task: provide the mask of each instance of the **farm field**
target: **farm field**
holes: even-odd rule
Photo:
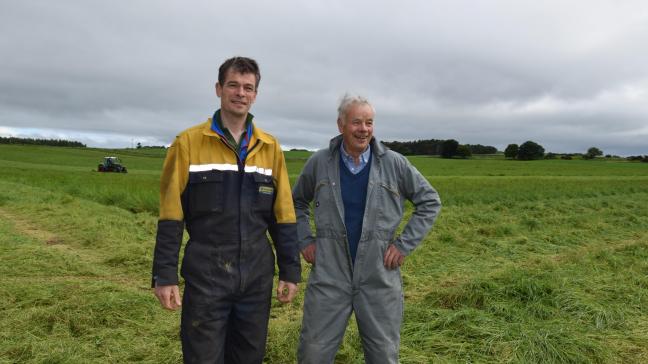
[[[401,363],[648,363],[648,164],[615,160],[549,160],[524,162],[490,158],[451,160],[418,156],[409,159],[440,193],[444,207],[433,231],[406,261],[402,270],[406,298],[401,346]],[[150,290],[150,273],[157,219],[159,178],[164,150],[106,150],[82,148],[0,145],[0,310],[0,363],[180,363],[179,313],[162,310]],[[295,363],[305,282],[296,301],[284,307],[273,301],[266,363]],[[337,363],[363,363],[362,351],[356,327],[352,322],[337,357]],[[128,174],[94,172],[100,160],[107,155],[119,156],[128,168]],[[291,183],[297,178],[308,153],[286,152]],[[309,268],[304,263],[304,282]]]

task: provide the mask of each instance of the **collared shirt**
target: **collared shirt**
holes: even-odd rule
[[[248,113],[246,120],[244,129],[239,140],[235,140],[230,131],[224,127],[220,114],[220,109],[214,113],[212,123],[212,130],[221,136],[226,143],[233,148],[242,161],[244,160],[247,153],[248,142],[252,132],[252,125],[251,123],[254,116],[250,113]]]
[[[371,155],[371,147],[372,146],[368,145],[366,150],[360,155],[359,160],[359,164],[357,165],[355,164],[354,157],[347,153],[344,147],[344,143],[341,143],[341,158],[345,165],[352,174],[356,174],[362,171],[367,164]]]

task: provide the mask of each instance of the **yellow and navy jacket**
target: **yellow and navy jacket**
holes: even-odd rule
[[[238,292],[258,283],[259,279],[273,279],[275,257],[267,237],[269,231],[275,247],[280,280],[298,283],[301,278],[301,268],[296,237],[296,220],[285,161],[278,140],[253,125],[245,160],[241,161],[235,151],[211,128],[212,118],[180,133],[168,150],[161,177],[160,211],[153,266],[153,284],[169,285],[178,283],[177,271],[179,251],[185,226],[189,235],[189,240],[185,249],[181,272],[187,285],[207,294],[217,289]]]

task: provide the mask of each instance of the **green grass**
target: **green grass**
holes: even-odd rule
[[[416,166],[424,176],[472,176],[481,177],[504,176],[591,176],[648,176],[648,166],[621,160],[607,160],[603,159],[591,160],[576,159],[572,160],[543,160],[529,161],[507,160],[500,158],[444,159],[436,157],[424,156],[413,156],[408,159]]]
[[[648,165],[621,161],[508,161],[494,157],[465,160],[413,157],[409,158],[441,193],[445,205],[434,230],[402,267],[406,301],[401,347],[401,363],[459,362],[512,363],[647,363],[648,357]],[[163,158],[162,150],[115,150],[0,145],[0,320],[0,363],[108,363],[117,362],[180,363],[179,314],[162,310],[150,291],[150,271],[156,224],[159,176]],[[293,304],[282,306],[273,301],[266,363],[295,363],[303,300],[303,289]],[[352,319],[335,362],[360,363],[364,362],[357,329]],[[93,171],[102,157],[117,154],[129,169],[129,174],[102,174]],[[309,154],[304,152],[286,152],[286,160],[293,183]]]
[[[72,197],[67,194],[8,182],[0,181],[0,256],[3,262],[0,272],[0,293],[3,298],[0,308],[0,362],[97,363],[137,361],[175,363],[181,358],[177,346],[177,314],[162,311],[151,297],[150,289],[151,239],[155,230],[155,219],[148,214],[134,214],[122,209]]]

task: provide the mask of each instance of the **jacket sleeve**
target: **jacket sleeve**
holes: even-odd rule
[[[178,277],[177,273],[179,252],[181,246],[184,227],[184,217],[181,200],[181,196],[186,186],[188,178],[189,159],[187,149],[179,136],[168,149],[162,171],[160,189],[160,211],[153,262],[152,286],[159,285],[173,285],[178,284]]]
[[[311,212],[310,205],[314,197],[315,179],[315,165],[314,158],[314,154],[305,164],[301,173],[297,180],[293,190],[293,197],[296,215],[297,215],[297,236],[299,243],[299,247],[300,251],[310,244],[316,241],[313,234],[310,223]]]
[[[275,184],[276,196],[273,208],[274,221],[270,225],[268,229],[274,244],[277,256],[277,263],[279,270],[279,280],[295,283],[301,282],[301,265],[297,241],[296,224],[295,214],[287,170],[283,153],[280,147],[279,143],[275,143],[275,155],[273,169],[275,177]]]
[[[401,253],[408,255],[417,247],[432,227],[441,209],[441,202],[438,193],[420,173],[405,157],[401,157],[400,170],[400,188],[406,198],[412,202],[415,209],[411,216],[402,233],[394,243]]]

